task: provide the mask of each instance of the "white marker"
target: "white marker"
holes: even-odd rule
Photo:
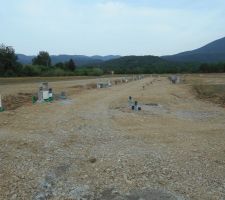
[[[2,102],[1,95],[0,96],[0,112],[4,111],[4,110],[2,106]]]
[[[1,94],[0,97],[0,111],[2,109],[2,105]]]

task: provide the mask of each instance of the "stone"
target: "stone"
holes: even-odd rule
[[[93,157],[94,158],[90,158],[89,161],[91,163],[96,163],[97,159]]]

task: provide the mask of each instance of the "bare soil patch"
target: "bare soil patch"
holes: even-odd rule
[[[193,87],[196,92],[198,97],[205,100],[213,102],[219,104],[223,106],[225,106],[225,84],[218,84],[214,85],[197,85],[193,86]]]
[[[35,94],[27,93],[19,93],[16,95],[8,95],[3,97],[2,102],[3,105],[5,110],[14,110],[22,106],[26,105],[31,104],[32,98],[32,96]]]

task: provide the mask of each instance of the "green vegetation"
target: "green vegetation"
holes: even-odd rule
[[[32,60],[32,65],[23,65],[18,62],[17,61],[17,57],[13,48],[11,47],[6,46],[2,44],[0,47],[0,77],[5,77],[28,76],[32,77],[39,76],[74,76],[78,75],[83,76],[83,75],[88,76],[98,76],[103,75],[103,70],[100,69],[95,67],[83,68],[77,68],[76,64],[75,64],[74,60],[70,59],[68,62],[62,63],[58,63],[53,66],[51,63],[51,58],[48,52],[42,51]]]
[[[0,47],[0,76],[3,77],[26,76],[77,76],[75,75],[83,76],[100,76],[104,74],[111,74],[112,70],[116,74],[148,74],[183,73],[221,73],[225,72],[225,63],[213,63],[209,64],[193,63],[184,63],[168,61],[156,56],[127,56],[119,58],[96,64],[88,65],[81,67],[77,67],[73,59],[70,59],[66,62],[59,62],[52,66],[51,58],[48,52],[42,51],[34,58],[33,57],[32,65],[23,65],[17,62],[17,57],[13,48],[2,45]]]
[[[127,57],[123,57],[105,62],[98,65],[104,72],[105,73],[111,73],[111,71],[113,71],[117,74],[149,74],[156,73],[160,74],[167,73],[193,73],[198,72],[198,64],[192,63],[186,63],[186,64],[171,62],[164,60],[159,57],[153,56],[125,56]]]
[[[94,68],[90,67],[88,68],[79,68],[75,73],[76,75],[81,76],[100,76],[104,74],[103,72],[104,71],[99,68]]]
[[[44,51],[40,51],[38,55],[32,60],[32,64],[34,65],[47,66],[45,67],[51,66],[51,59],[49,53]]]
[[[111,71],[114,71],[114,73],[119,74],[156,74],[179,73],[224,73],[225,71],[225,63],[215,63],[207,64],[196,63],[190,62],[186,63],[167,61],[159,57],[153,56],[125,56],[127,57],[122,57],[118,59],[111,60],[97,65],[99,67],[105,72],[103,73],[111,73]]]
[[[225,72],[225,63],[213,63],[207,64],[209,63],[203,63],[205,64],[201,64],[199,68],[199,71],[203,73],[221,73]]]
[[[14,49],[12,47],[6,46],[2,44],[1,46],[0,44],[0,76],[15,76],[20,73],[22,66],[21,64],[17,62],[17,57],[16,57]]]

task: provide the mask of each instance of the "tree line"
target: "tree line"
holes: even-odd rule
[[[53,65],[49,53],[45,51],[40,51],[38,55],[32,59],[32,65],[23,65],[19,63],[13,47],[2,45],[0,47],[0,76],[3,77],[28,76],[72,76],[76,75],[85,76],[99,76],[105,74],[111,74],[112,70],[116,74],[153,74],[176,73],[225,73],[225,63],[179,63],[164,60],[158,57],[154,56],[129,56],[123,57],[98,64],[89,65],[81,67],[77,66],[73,59],[71,59],[66,62],[60,62]]]
[[[1,43],[0,48],[0,76],[3,77],[29,76],[70,76],[79,75],[84,76],[82,75],[91,76],[102,75],[103,71],[100,69],[94,67],[84,68],[78,68],[76,64],[73,59],[71,59],[66,62],[60,62],[53,65],[51,61],[51,58],[48,52],[44,51],[40,51],[38,55],[37,56],[33,58],[32,63],[31,65],[24,65],[18,62],[18,59],[15,53],[15,51],[13,47],[7,46]]]
[[[98,65],[104,72],[105,73],[109,73],[113,70],[115,74],[161,74],[182,73],[225,73],[225,63],[205,63],[189,62],[183,63],[185,62],[178,62],[168,61],[159,57],[155,56],[126,56],[118,59],[112,60],[102,63]]]

